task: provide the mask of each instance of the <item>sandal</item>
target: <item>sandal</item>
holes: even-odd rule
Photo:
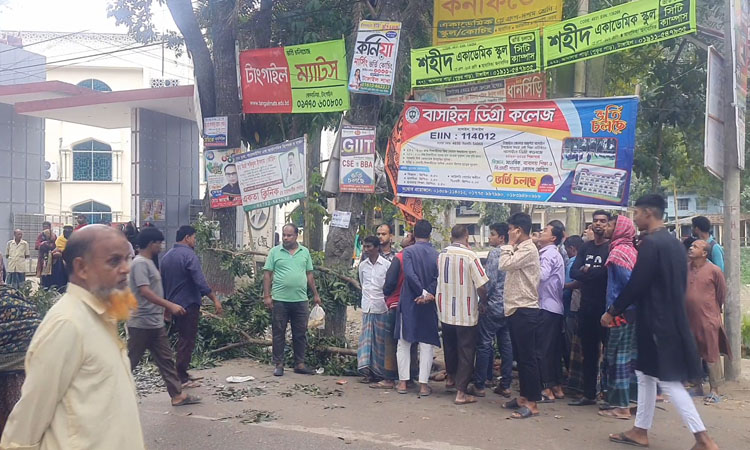
[[[393,384],[387,384],[384,380],[382,381],[376,382],[369,384],[369,387],[375,389],[394,389],[395,385]]]
[[[470,384],[467,389],[466,393],[474,396],[483,398],[487,395],[486,394],[485,390],[478,390],[475,385],[471,384]]]
[[[711,394],[705,397],[704,400],[704,404],[707,405],[715,404],[721,402],[721,397],[715,393],[711,393]]]
[[[555,398],[553,394],[552,398],[544,394],[541,394],[541,398],[543,399],[538,402],[541,403],[553,403],[555,402]]]
[[[623,433],[616,434],[609,434],[609,441],[616,443],[629,445],[639,447],[646,448],[649,446],[637,442],[629,438]]]
[[[463,405],[467,404],[476,403],[477,399],[471,395],[467,395],[463,401],[455,400],[454,399],[454,404],[459,405]]]
[[[623,420],[628,420],[633,419],[631,415],[626,416],[618,414],[614,412],[614,407],[613,409],[603,410],[598,411],[598,415],[604,417]]]
[[[499,386],[495,388],[493,392],[506,398],[510,398],[512,393],[511,393],[510,389],[501,387],[502,386]]]
[[[502,407],[505,409],[516,409],[520,408],[517,397],[507,402],[503,403]]]
[[[202,399],[200,397],[191,395],[187,395],[183,400],[177,403],[172,403],[172,406],[182,406],[201,403]]]
[[[422,392],[422,388],[421,387],[418,396],[419,397],[427,397],[431,395],[432,393],[432,388],[428,385],[422,387],[426,388],[428,388],[427,389],[426,393]]]
[[[183,389],[187,389],[201,387],[202,385],[200,382],[196,381],[189,381],[184,383],[183,382],[182,387]]]
[[[514,419],[525,419],[533,416],[537,416],[539,415],[538,411],[537,413],[533,413],[527,406],[523,406],[512,413],[510,417]]]

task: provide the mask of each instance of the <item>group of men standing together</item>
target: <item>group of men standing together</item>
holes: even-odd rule
[[[359,273],[362,290],[363,325],[358,348],[358,368],[373,388],[394,388],[405,395],[413,376],[414,353],[419,350],[419,396],[429,396],[432,390],[429,384],[435,348],[443,344],[447,389],[456,391],[455,404],[469,404],[486,395],[486,383],[493,378],[496,340],[501,360],[501,375],[495,392],[510,398],[513,361],[517,364],[520,395],[504,404],[513,418],[521,419],[539,415],[539,403],[549,403],[565,398],[564,384],[568,393],[580,392],[581,396],[568,404],[575,406],[599,405],[599,415],[617,419],[631,419],[631,401],[637,401],[635,426],[626,432],[610,435],[610,441],[646,447],[659,387],[669,395],[696,439],[696,449],[716,449],[683,383],[689,381],[702,386],[701,359],[707,364],[711,388],[706,404],[718,401],[719,353],[727,353],[720,315],[726,286],[720,268],[710,261],[717,247],[698,232],[705,228],[699,219],[694,231],[698,237],[688,250],[664,227],[665,199],[658,195],[645,195],[636,202],[634,219],[600,210],[594,213],[590,237],[566,236],[564,224],[552,220],[538,233],[532,233],[532,218],[523,212],[512,215],[506,224],[490,225],[490,251],[484,264],[470,247],[468,228],[458,224],[451,229],[451,243],[440,252],[430,244],[431,223],[417,220],[413,232],[404,239],[401,252],[392,251],[389,225],[380,226],[384,236],[366,238]]]

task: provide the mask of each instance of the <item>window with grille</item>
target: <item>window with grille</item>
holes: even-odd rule
[[[82,81],[77,84],[77,86],[86,88],[91,89],[102,92],[111,92],[112,90],[107,84],[100,80],[91,78],[93,79],[87,79]]]
[[[112,219],[111,208],[104,204],[91,200],[77,205],[72,208],[73,215],[76,216],[82,214],[86,216],[89,224],[102,223],[111,223]]]
[[[73,145],[73,181],[112,181],[112,150],[111,146],[102,142],[94,140],[90,140]]]
[[[685,211],[689,210],[689,198],[680,198],[682,199],[678,199],[678,210],[681,211]]]

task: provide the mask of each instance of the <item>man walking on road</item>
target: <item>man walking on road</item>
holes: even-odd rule
[[[583,396],[578,400],[568,403],[573,406],[595,405],[597,394],[597,380],[601,350],[606,336],[605,331],[599,324],[600,319],[605,309],[607,282],[607,269],[605,265],[609,252],[609,241],[604,237],[605,229],[611,217],[611,213],[601,210],[594,211],[592,228],[594,239],[586,242],[580,249],[570,272],[572,278],[582,283],[581,294],[581,303],[578,313],[579,333],[583,356],[583,377],[584,387]]]
[[[505,314],[510,323],[512,339],[516,347],[520,393],[519,397],[503,404],[503,408],[514,409],[511,418],[522,419],[538,415],[537,402],[541,400],[541,378],[537,358],[537,351],[540,322],[538,287],[540,276],[540,266],[539,253],[529,234],[532,226],[531,216],[524,213],[517,213],[509,218],[509,244],[501,247],[501,255],[498,267],[506,272],[504,295]]]
[[[494,341],[497,336],[498,347],[501,359],[501,379],[494,392],[507,398],[511,395],[510,388],[512,377],[513,354],[509,326],[504,310],[504,297],[505,272],[499,269],[499,261],[501,253],[500,247],[508,243],[508,225],[503,222],[490,225],[489,243],[493,248],[489,253],[484,266],[489,280],[486,286],[487,292],[487,303],[479,314],[477,351],[473,381],[473,385],[469,387],[469,393],[479,397],[485,397],[485,387],[488,380],[492,380],[495,355]]]
[[[14,239],[7,242],[5,253],[5,257],[7,261],[7,284],[18,290],[25,283],[26,265],[26,261],[29,257],[29,247],[27,242],[22,239],[24,233],[19,228],[14,231]]]
[[[427,220],[417,220],[414,229],[415,244],[403,250],[403,262],[404,280],[399,301],[399,317],[397,321],[395,334],[398,338],[397,356],[399,376],[397,391],[401,394],[407,394],[407,383],[410,379],[411,357],[411,343],[419,343],[419,372],[420,396],[429,396],[432,391],[428,383],[434,355],[433,346],[440,346],[437,311],[435,304],[435,296],[438,274],[438,252],[430,243],[432,227]]]
[[[312,291],[314,304],[322,305],[313,276],[313,263],[308,249],[297,242],[299,232],[297,226],[291,223],[282,227],[282,244],[271,249],[264,265],[264,302],[267,308],[272,309],[272,349],[275,376],[282,376],[284,372],[284,354],[287,323],[291,323],[294,358],[294,372],[309,375],[314,373],[305,366],[306,337],[308,317],[308,306],[307,287]]]
[[[118,336],[117,321],[125,320],[137,303],[127,288],[130,258],[128,242],[119,231],[100,225],[94,225],[73,234],[67,244],[64,258],[70,281],[67,291],[49,310],[33,337],[26,355],[26,378],[20,399],[10,416],[0,442],[1,449],[74,449],[140,450],[145,448],[139,416],[136,392],[124,344]]]
[[[478,257],[469,247],[469,232],[465,225],[455,225],[451,231],[452,243],[441,252],[438,259],[439,274],[436,292],[436,299],[439,319],[442,324],[442,331],[446,372],[446,381],[455,385],[457,393],[454,403],[460,405],[476,402],[476,398],[466,393],[471,380],[474,366],[477,337],[477,328],[480,300],[482,304],[482,311],[486,312],[487,299],[485,286],[489,280]]]
[[[692,245],[688,253],[689,260],[688,281],[686,296],[687,315],[690,322],[690,327],[695,337],[700,356],[708,366],[710,393],[704,400],[707,404],[720,402],[718,387],[722,377],[722,371],[720,354],[725,354],[731,356],[728,339],[723,326],[721,315],[726,295],[726,284],[724,276],[718,266],[708,263],[708,245],[705,241],[697,240]],[[696,379],[696,391],[703,396],[702,379]]]
[[[174,323],[179,336],[176,347],[176,365],[177,373],[184,388],[199,387],[198,379],[190,376],[188,371],[197,336],[202,296],[207,296],[213,301],[217,314],[222,314],[222,306],[206,281],[200,261],[194,250],[196,243],[196,230],[191,226],[186,225],[180,227],[176,234],[176,242],[171,250],[166,253],[161,261],[160,268],[166,299],[184,308],[185,314],[173,317]]]
[[[635,204],[634,222],[641,231],[647,233],[639,245],[637,260],[629,281],[615,302],[601,318],[601,326],[608,327],[614,323],[614,318],[626,311],[629,306],[636,304],[636,333],[638,357],[636,371],[638,382],[638,405],[634,427],[626,432],[609,435],[609,439],[614,442],[645,447],[649,445],[648,432],[653,422],[658,384],[669,396],[685,424],[695,436],[696,443],[692,450],[713,450],[719,448],[709,436],[692,400],[683,385],[683,381],[699,377],[701,373],[695,340],[690,330],[685,303],[688,265],[683,245],[666,230],[663,220],[666,203],[663,197],[656,194],[649,194],[638,199]]]
[[[164,298],[161,276],[152,259],[160,252],[164,236],[157,228],[145,228],[137,236],[139,254],[132,260],[129,278],[129,287],[137,299],[138,307],[127,322],[128,348],[131,370],[135,370],[146,350],[148,349],[161,375],[174,406],[179,406],[201,402],[200,398],[184,393],[173,360],[172,351],[164,325],[164,312],[166,308],[175,318],[187,314],[183,307]]]

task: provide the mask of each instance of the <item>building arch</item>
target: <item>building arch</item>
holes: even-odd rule
[[[112,209],[107,205],[90,199],[79,203],[71,207],[71,210],[74,216],[82,215],[86,216],[89,224],[102,223],[112,223]]]
[[[90,89],[101,92],[111,92],[112,90],[110,86],[104,82],[100,80],[93,78],[89,78],[91,79],[86,79],[79,82],[77,86]]]

